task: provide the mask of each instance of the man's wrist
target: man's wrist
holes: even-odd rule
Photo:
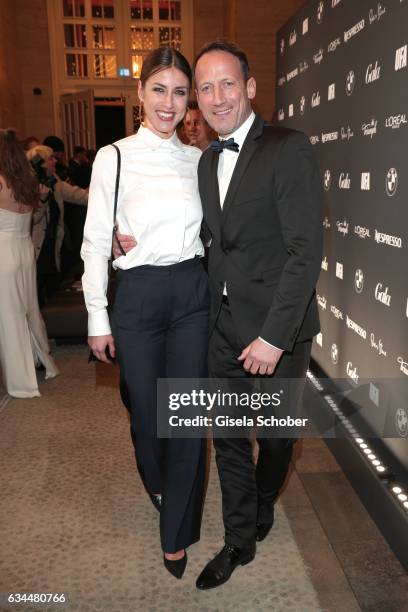
[[[267,345],[275,349],[283,352],[283,349],[280,348],[270,343],[263,338],[259,336],[258,337],[259,341],[260,340]]]

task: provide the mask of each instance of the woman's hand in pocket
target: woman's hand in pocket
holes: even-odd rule
[[[138,245],[133,235],[128,235],[119,233],[119,229],[116,225],[115,238],[113,241],[113,250],[114,260],[121,256],[129,252],[133,248]]]

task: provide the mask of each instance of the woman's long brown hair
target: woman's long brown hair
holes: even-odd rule
[[[39,188],[38,181],[32,170],[31,166],[26,157],[23,148],[17,139],[16,132],[11,129],[0,129],[0,174],[5,180],[8,188],[10,188],[15,199],[19,203],[36,207],[38,203],[39,197]]]

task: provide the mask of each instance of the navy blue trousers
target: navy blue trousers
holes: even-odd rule
[[[131,430],[139,472],[148,493],[162,493],[162,509],[160,515],[160,531],[162,547],[165,552],[172,553],[187,547],[199,539],[206,457],[206,441],[201,439],[157,439],[157,378],[194,378],[207,376],[208,325],[209,296],[207,277],[199,257],[169,266],[157,266],[145,265],[119,272],[112,321],[112,326],[121,373],[126,389],[127,401],[131,417]]]

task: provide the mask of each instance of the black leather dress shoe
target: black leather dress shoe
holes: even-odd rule
[[[256,527],[257,531],[256,538],[257,542],[260,542],[264,540],[270,531],[273,526],[274,522],[274,506],[272,506],[271,518],[272,519],[268,522],[257,523]]]
[[[158,494],[153,494],[149,493],[149,496],[152,503],[156,510],[160,512],[161,511],[162,501],[162,496]]]
[[[240,565],[245,565],[249,563],[254,559],[256,551],[255,543],[245,548],[240,548],[226,544],[220,552],[215,556],[213,560],[209,562],[199,576],[196,582],[197,589],[205,590],[217,587],[228,581],[234,569]]]

